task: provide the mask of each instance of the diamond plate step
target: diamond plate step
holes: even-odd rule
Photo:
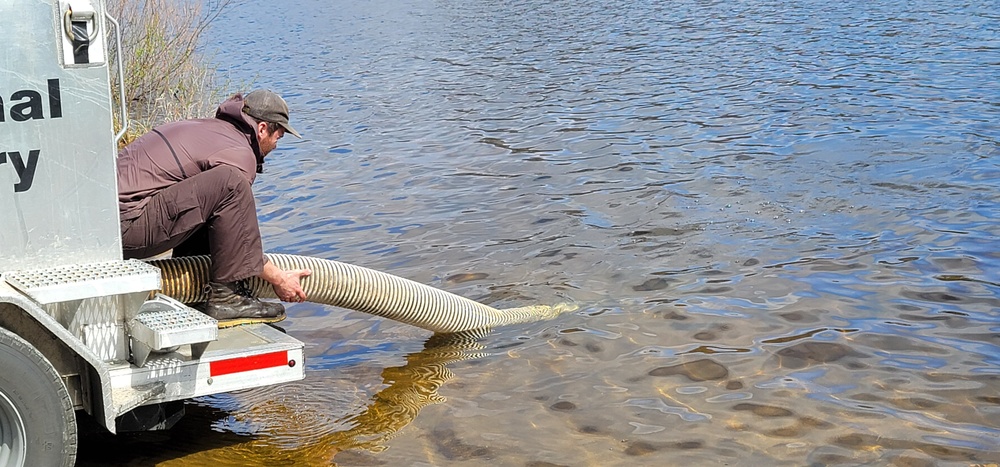
[[[113,391],[113,397],[114,409],[118,414],[122,414],[131,410],[145,403],[154,398],[162,396],[166,391],[166,384],[162,381],[158,381],[152,383],[131,388],[124,388]]]
[[[138,260],[115,261],[86,264],[78,264],[44,269],[11,271],[4,274],[4,279],[11,285],[41,304],[48,304],[88,298],[157,290],[160,285],[160,269]]]
[[[134,362],[139,367],[143,367],[151,352],[169,350],[182,345],[191,345],[192,359],[199,359],[209,343],[218,339],[218,321],[169,297],[158,294],[155,298],[144,303],[135,318],[128,322],[132,341],[132,351]]]

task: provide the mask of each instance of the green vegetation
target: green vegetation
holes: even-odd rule
[[[216,106],[228,92],[226,83],[221,83],[216,71],[207,57],[198,51],[199,40],[210,24],[231,5],[232,0],[108,0],[107,7],[122,27],[122,49],[125,93],[130,121],[129,133],[124,138],[126,143],[157,125],[167,121],[209,116]],[[117,101],[119,96],[117,80],[113,80],[112,97]]]

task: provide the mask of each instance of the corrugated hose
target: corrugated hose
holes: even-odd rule
[[[439,333],[451,333],[494,328],[500,326],[549,319],[577,308],[575,304],[561,303],[553,306],[534,305],[505,309],[497,309],[439,289],[386,273],[337,261],[305,256],[268,253],[267,258],[283,270],[298,269],[311,269],[312,275],[302,278],[301,283],[309,301],[367,313],[401,322]],[[208,282],[211,258],[206,255],[153,260],[149,263],[161,269],[162,293],[184,303],[204,302],[207,298],[205,286]],[[271,285],[256,276],[248,280],[248,287],[253,295],[260,298],[276,298]]]

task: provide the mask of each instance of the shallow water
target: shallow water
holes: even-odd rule
[[[500,307],[571,301],[581,309],[553,320],[498,329],[484,336],[450,338],[354,312],[308,304],[292,305],[284,328],[307,345],[307,377],[303,382],[191,401],[186,418],[170,432],[84,438],[80,465],[601,465],[965,465],[1000,463],[1000,179],[1000,18],[995,4],[931,2],[785,2],[407,1],[335,2],[295,0],[237,6],[213,26],[210,44],[224,73],[284,93],[303,139],[284,138],[255,186],[266,247],[271,251],[322,257],[382,270]]]

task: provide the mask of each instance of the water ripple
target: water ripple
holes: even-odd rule
[[[994,4],[933,2],[583,1],[292,1],[238,6],[212,26],[223,72],[284,92],[303,140],[281,142],[254,187],[267,248],[328,258],[379,269],[499,306],[574,300],[582,311],[492,334],[481,341],[483,356],[447,363],[448,376],[425,384],[408,370],[445,375],[427,360],[421,331],[351,312],[304,304],[289,306],[288,333],[308,343],[307,381],[253,393],[207,398],[197,402],[198,442],[130,443],[150,463],[318,464],[357,465],[397,464],[458,465],[696,465],[724,463],[755,465],[967,465],[1000,463],[999,253],[1000,179],[1000,20]],[[260,31],[280,30],[282,34],[264,41]],[[275,54],[238,53],[263,46]]]

